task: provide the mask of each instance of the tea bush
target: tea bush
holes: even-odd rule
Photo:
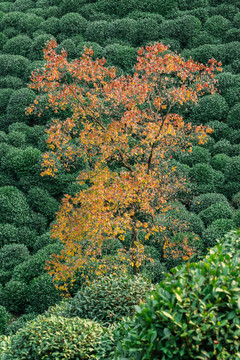
[[[216,16],[209,17],[206,22],[205,25],[205,29],[212,35],[221,38],[230,27],[231,24],[229,20],[224,17],[220,15],[214,15]]]
[[[77,13],[71,12],[64,15],[60,18],[59,24],[60,28],[63,33],[68,35],[68,37],[77,34],[83,34],[85,31],[88,23],[86,19],[79,14]]]
[[[101,325],[93,321],[85,319],[81,319],[77,317],[68,319],[63,317],[53,315],[48,317],[44,316],[39,316],[35,319],[28,322],[26,326],[20,329],[16,334],[11,336],[7,342],[6,349],[0,352],[1,360],[12,360],[16,359],[21,360],[40,360],[44,359],[59,360],[77,359],[86,360],[95,358],[96,351],[95,349],[103,332]]]
[[[71,299],[69,301],[66,311],[67,316],[77,316],[94,320],[105,323],[111,323],[120,319],[124,316],[131,315],[134,311],[134,306],[145,299],[147,292],[151,291],[153,287],[151,284],[140,277],[131,278],[127,276],[118,277],[114,276],[108,276],[95,281],[91,284],[89,286],[83,285],[76,295]]]
[[[231,109],[228,115],[227,120],[228,125],[234,128],[235,129],[239,129],[240,127],[240,103],[236,103]]]
[[[239,233],[231,233],[223,244],[219,244],[201,261],[197,263],[189,263],[181,267],[176,267],[148,298],[146,302],[136,307],[136,315],[122,325],[124,336],[121,342],[120,350],[117,351],[120,358],[153,360],[162,359],[195,359],[199,358],[236,359],[240,357],[239,333],[240,323],[240,310],[239,306],[240,288],[240,280],[239,276],[240,266],[240,238]]]
[[[206,248],[207,249],[216,245],[216,243],[217,239],[221,239],[225,234],[235,228],[234,222],[233,219],[219,219],[214,221],[213,221],[209,227],[203,232],[202,238]]]
[[[233,213],[233,208],[228,204],[225,202],[217,202],[199,213],[200,218],[202,219],[206,227],[212,223],[214,221],[218,219],[229,219],[233,218],[234,212]]]

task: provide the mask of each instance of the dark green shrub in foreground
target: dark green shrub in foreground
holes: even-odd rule
[[[197,263],[190,263],[181,267],[174,268],[167,277],[147,299],[146,303],[136,307],[136,315],[123,324],[122,334],[124,334],[118,354],[120,359],[142,360],[193,359],[238,359],[240,355],[239,330],[240,326],[240,309],[239,305],[240,289],[240,280],[239,276],[240,266],[240,234],[233,233],[228,236],[223,245],[219,244],[201,261]]]
[[[234,213],[232,207],[228,204],[225,202],[217,202],[206,209],[200,212],[199,216],[203,221],[206,227],[212,223],[214,221],[220,219],[229,219],[233,218]]]
[[[86,318],[105,323],[111,323],[120,319],[124,316],[131,315],[134,311],[134,306],[145,299],[147,292],[151,291],[153,287],[151,284],[140,277],[131,278],[127,276],[118,277],[114,276],[110,276],[108,277],[104,277],[94,282],[88,286],[82,286],[78,293],[69,302],[66,311],[67,316],[78,316],[81,318]]]
[[[48,317],[44,316],[39,316],[34,320],[30,321],[26,326],[10,337],[9,342],[5,351],[0,352],[1,360],[40,360],[44,359],[55,360],[68,360],[78,359],[83,360],[94,359],[96,352],[95,348],[99,342],[103,329],[98,323],[87,319],[81,319],[77,317],[68,319],[68,318],[53,316]]]

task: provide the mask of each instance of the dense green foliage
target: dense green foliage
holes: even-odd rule
[[[218,243],[202,261],[175,268],[147,299],[146,303],[136,307],[136,315],[123,325],[124,329],[124,337],[121,343],[120,358],[129,359],[184,359],[210,358],[223,359],[238,359],[240,355],[239,335],[240,319],[240,306],[239,302],[240,292],[240,280],[238,275],[240,270],[240,234],[233,233],[228,235],[223,244]]]
[[[81,318],[86,318],[95,320],[101,323],[111,323],[120,319],[124,316],[130,316],[134,310],[134,306],[145,300],[146,295],[149,291],[153,290],[153,286],[148,282],[141,278],[132,279],[127,276],[118,277],[114,276],[110,276],[108,277],[104,277],[94,282],[89,286],[83,286],[79,291],[69,302],[65,312],[67,316],[77,316]]]
[[[107,65],[118,67],[118,74],[130,73],[136,60],[137,48],[155,41],[161,41],[186,57],[205,63],[212,57],[223,63],[223,72],[217,75],[219,94],[203,97],[196,107],[183,112],[184,119],[198,125],[202,123],[214,129],[208,143],[203,146],[195,145],[191,151],[180,157],[175,153],[171,161],[179,173],[188,176],[188,192],[179,194],[180,203],[176,203],[166,214],[161,214],[157,221],[167,229],[146,244],[146,252],[155,262],[147,262],[139,270],[154,283],[161,281],[166,271],[181,263],[183,259],[164,256],[163,249],[166,239],[180,246],[185,238],[194,245],[196,252],[190,261],[196,261],[227,232],[240,226],[240,30],[240,1],[236,0],[78,0],[12,0],[0,2],[0,320],[0,333],[14,333],[28,321],[60,301],[60,296],[52,284],[51,277],[44,272],[45,261],[53,254],[61,252],[61,245],[50,237],[49,231],[63,195],[76,193],[80,187],[75,182],[75,171],[83,168],[86,164],[77,163],[76,168],[69,172],[61,171],[56,179],[40,176],[42,153],[47,151],[45,129],[55,114],[48,109],[44,111],[42,117],[25,115],[25,108],[35,99],[35,93],[28,88],[30,73],[43,65],[43,49],[47,40],[54,37],[59,45],[59,51],[65,47],[71,59],[79,58],[85,45],[94,49],[94,58],[106,57]],[[132,280],[114,280],[110,277],[96,282],[88,288],[77,280],[74,292],[75,296],[69,303],[70,314],[105,322],[110,322],[131,313],[133,308],[151,287],[142,280],[133,286]],[[45,328],[50,332],[45,345],[51,343],[56,327],[62,328],[58,341],[62,342],[64,331],[78,341],[80,334],[76,329],[78,319],[56,319],[53,314],[50,321],[43,317],[31,323],[30,328],[39,330],[38,337],[24,344],[31,332],[26,329],[16,337],[30,354],[35,345],[34,341],[40,341]],[[190,264],[185,270],[176,270],[176,274],[166,280],[171,288],[178,285],[177,274],[186,280],[186,269],[190,271],[192,278],[186,289],[190,299],[192,295],[190,287],[200,267]],[[114,348],[111,333],[102,333],[102,328],[87,320],[80,326],[93,326],[97,334],[105,336],[104,345],[95,345],[103,351]],[[213,263],[211,256],[220,259],[215,251],[203,264],[209,263],[222,282],[222,276]],[[128,237],[123,245],[120,241],[110,249],[112,255],[117,248],[128,246]],[[213,291],[212,297],[219,295],[217,305],[223,304],[224,293]],[[206,340],[215,322],[201,332]],[[180,303],[172,293],[174,306],[180,311]],[[170,329],[163,334],[171,346],[175,346],[168,337]],[[204,340],[205,350],[211,352],[209,341]],[[9,355],[3,359],[20,358],[21,354],[13,355]],[[40,99],[43,108],[46,104],[46,96]],[[199,291],[207,292],[204,281]],[[167,322],[174,327],[171,319],[160,317]],[[221,344],[215,344],[216,349],[223,345],[225,340],[221,339]],[[69,114],[63,112],[57,115],[64,118]],[[13,339],[10,352],[16,350]],[[136,318],[144,317],[141,309]],[[162,301],[160,295],[155,294],[157,301]],[[193,352],[196,342],[188,348]],[[149,300],[153,309],[158,305]],[[229,272],[234,275],[229,261]],[[227,289],[232,292],[230,281]],[[70,356],[81,356],[77,352]]]

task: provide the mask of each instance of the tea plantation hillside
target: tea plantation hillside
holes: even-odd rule
[[[65,48],[70,60],[80,58],[85,46],[93,48],[95,58],[105,58],[107,66],[116,66],[118,76],[133,73],[139,47],[160,41],[182,56],[206,64],[211,57],[221,61],[223,71],[217,75],[218,94],[203,96],[196,106],[184,108],[182,112],[185,122],[190,122],[194,125],[209,125],[214,131],[205,145],[194,144],[191,153],[174,153],[171,161],[177,172],[188,179],[187,191],[178,194],[178,199],[171,204],[171,209],[157,219],[159,224],[165,227],[160,239],[170,250],[164,253],[154,238],[145,245],[145,253],[155,261],[144,264],[141,268],[141,275],[155,285],[165,277],[164,273],[186,261],[180,254],[186,241],[194,245],[196,252],[189,262],[202,260],[210,248],[227,233],[240,227],[240,1],[236,0],[71,0],[21,0],[9,1],[1,0],[0,5],[0,334],[12,335],[29,320],[29,328],[43,324],[54,332],[55,326],[62,329],[62,335],[66,330],[78,343],[80,334],[74,332],[79,323],[71,314],[65,323],[63,312],[46,315],[45,310],[63,301],[60,292],[54,287],[51,276],[45,270],[45,262],[54,254],[59,254],[64,247],[61,242],[50,237],[50,230],[64,194],[75,195],[80,189],[75,176],[86,165],[80,160],[70,172],[62,169],[56,178],[41,175],[42,155],[47,151],[46,130],[54,117],[54,111],[47,107],[47,96],[41,96],[40,105],[43,110],[42,116],[25,114],[26,108],[36,99],[36,93],[29,88],[31,73],[44,65],[43,50],[48,40],[54,38],[58,44],[58,52]],[[93,344],[102,333],[106,338],[104,347],[111,353],[113,337],[112,330],[105,330],[105,324],[101,317],[91,315],[90,320],[80,322],[82,327],[89,329]],[[234,359],[235,344],[214,350],[206,340],[206,350],[211,354],[210,359],[223,359],[218,351],[226,353],[226,359]],[[130,323],[131,333],[118,349],[123,356],[129,356],[129,347],[138,324],[133,321],[141,321],[142,307],[135,319]],[[152,355],[134,355],[128,359],[154,359],[153,354],[158,358],[160,349],[148,348],[149,339],[139,338],[144,353]],[[116,241],[102,250],[110,257],[115,255],[117,250],[129,245],[130,240],[128,234],[126,242]],[[15,356],[10,340],[5,339],[0,346],[10,349],[1,359],[22,359],[20,353]],[[69,359],[90,357],[87,342],[83,339],[85,354],[72,353],[69,346]],[[80,275],[74,283],[71,295],[73,299],[84,284]],[[60,350],[56,348],[56,355],[50,350],[40,358],[56,359]],[[24,343],[29,335],[26,329],[19,333],[19,342]],[[57,114],[59,118],[64,119],[69,116],[68,109]],[[237,319],[234,330],[239,337]],[[194,348],[189,356],[196,359]],[[144,293],[150,291],[144,282]],[[168,337],[170,330],[165,330],[164,336]],[[197,342],[201,342],[200,335],[196,335]],[[176,352],[176,359],[183,355]],[[84,313],[76,311],[76,317]],[[32,350],[23,348],[22,353]],[[139,303],[132,301],[130,307]],[[88,290],[82,290],[89,297]],[[178,255],[173,257],[175,249]],[[86,264],[86,273],[90,264]]]

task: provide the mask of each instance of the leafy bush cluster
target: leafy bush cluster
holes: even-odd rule
[[[122,324],[124,331],[124,337],[121,341],[121,346],[119,352],[121,358],[132,359],[167,359],[172,358],[176,359],[189,358],[194,359],[198,358],[235,359],[239,358],[240,354],[239,340],[240,312],[239,296],[240,296],[239,278],[238,274],[240,269],[240,233],[230,233],[223,244],[218,243],[203,260],[197,263],[190,263],[181,267],[176,267],[147,299],[146,303],[137,306],[135,316]]]
[[[191,244],[192,239],[198,239],[194,260],[201,255],[228,231],[240,226],[239,206],[240,202],[240,145],[240,2],[209,0],[123,0],[119,2],[112,0],[89,1],[59,0],[43,1],[17,0],[0,3],[0,186],[0,300],[1,314],[0,331],[5,332],[10,313],[19,314],[41,313],[60,299],[59,294],[52,285],[50,276],[44,273],[44,262],[53,252],[59,252],[61,248],[49,235],[49,229],[64,193],[76,193],[79,186],[73,183],[74,172],[86,165],[78,163],[68,174],[63,169],[57,178],[42,178],[40,174],[42,153],[47,150],[45,128],[55,114],[46,108],[40,118],[36,115],[26,116],[25,109],[35,98],[35,93],[27,87],[30,73],[43,65],[43,49],[46,42],[53,37],[58,41],[59,49],[65,48],[72,59],[80,57],[85,45],[92,47],[96,57],[105,57],[108,65],[118,66],[118,74],[130,72],[136,60],[137,48],[155,41],[160,41],[186,56],[205,63],[213,57],[223,62],[223,72],[217,76],[219,93],[213,96],[204,96],[197,106],[184,112],[185,119],[196,125],[208,125],[215,130],[208,143],[203,146],[195,145],[190,153],[173,160],[173,166],[177,164],[178,172],[188,176],[191,182],[191,192],[178,195],[183,205],[162,216],[167,230],[157,238],[152,239],[151,249],[145,248],[155,262],[144,265],[141,271],[155,283],[161,281],[164,271],[178,264],[183,260],[164,257],[163,249],[166,239],[180,247],[186,237]],[[47,98],[43,96],[39,101],[44,108]],[[69,115],[63,112],[57,116],[64,118]],[[83,291],[92,299],[86,287]]]

